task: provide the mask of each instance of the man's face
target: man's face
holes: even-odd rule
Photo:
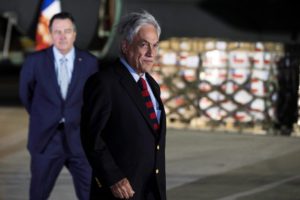
[[[76,33],[74,29],[74,27],[71,20],[67,19],[55,19],[53,22],[52,26],[50,31],[53,44],[62,54],[65,54],[69,52],[73,46],[76,38]]]
[[[125,40],[122,44],[122,50],[129,65],[133,67],[138,74],[149,72],[152,68],[154,64],[157,53],[158,48],[159,40],[156,29],[151,25],[144,25],[139,29],[138,33],[134,36],[133,40],[130,44],[126,41]]]

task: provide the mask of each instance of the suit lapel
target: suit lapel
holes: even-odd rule
[[[82,63],[83,65],[83,59],[79,51],[75,48],[75,53],[74,66],[72,74],[72,77],[68,88],[66,100],[68,100],[72,94],[76,87],[76,84],[79,79],[80,79],[79,77],[83,68]]]
[[[159,86],[151,76],[147,73],[146,74],[147,80],[151,88],[156,100],[158,101],[160,110],[161,110],[160,123],[160,133],[162,133],[163,133],[166,128],[165,113],[164,107],[160,97],[160,91]],[[158,134],[160,135],[162,134]]]
[[[132,100],[136,105],[138,109],[141,113],[143,116],[143,117],[147,123],[151,128],[154,131],[152,124],[148,115],[148,112],[144,103],[143,97],[142,96],[137,84],[132,76],[125,67],[120,63],[118,63],[116,68],[116,72],[118,73],[120,77],[120,81],[122,85],[125,89],[127,93],[128,93]]]
[[[155,97],[158,102],[160,107],[162,107],[162,103],[160,97],[160,91],[159,87],[153,78],[147,73],[146,72],[146,77],[149,84]]]
[[[46,59],[48,59],[45,63],[45,67],[44,71],[46,76],[44,76],[50,80],[46,81],[48,82],[49,87],[52,87],[52,91],[50,88],[49,92],[54,91],[55,91],[56,95],[54,96],[59,96],[62,100],[60,89],[58,82],[57,75],[55,69],[55,61],[53,51],[51,46],[50,48],[46,49]]]

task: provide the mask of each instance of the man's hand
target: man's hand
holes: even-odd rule
[[[135,193],[132,188],[127,178],[124,178],[115,184],[110,187],[112,192],[114,196],[114,197],[124,199],[128,199],[132,197],[133,197],[134,193]]]

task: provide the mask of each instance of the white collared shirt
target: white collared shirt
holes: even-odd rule
[[[145,79],[147,84],[147,86],[151,99],[157,118],[159,124],[160,122],[161,110],[159,108],[159,104],[154,95],[150,86],[146,77],[145,73],[143,73],[143,75],[141,77]],[[137,83],[140,78],[140,75],[138,75],[136,71],[128,64],[124,58],[120,58],[120,60],[124,65]]]
[[[74,68],[75,50],[74,47],[65,55],[61,54],[57,48],[53,46],[54,59],[56,75],[58,74],[58,69],[60,65],[60,59],[64,57],[67,58],[68,62],[67,61],[68,78],[68,82],[70,83],[72,77],[72,73]]]
[[[53,47],[54,60],[54,64],[57,80],[58,78],[58,69],[60,65],[60,59],[64,57],[67,58],[68,62],[67,63],[68,77],[68,81],[70,85],[72,74],[74,67],[75,51],[74,46],[66,55],[62,55],[59,51],[54,45]],[[65,118],[64,117],[59,121],[61,122],[65,122]],[[58,79],[58,83],[60,86],[60,83]]]

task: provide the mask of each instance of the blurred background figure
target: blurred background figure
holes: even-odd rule
[[[296,46],[288,45],[286,47],[286,54],[278,63],[278,73],[277,77],[278,81],[278,95],[276,105],[276,110],[275,114],[277,120],[274,127],[278,130],[281,135],[289,136],[292,134],[294,126],[298,121],[299,112],[298,111],[298,101],[299,97],[298,93],[299,87],[299,68],[300,62],[299,63],[300,56],[296,53],[300,50],[296,48],[295,50]]]
[[[80,139],[80,115],[82,103],[82,94],[85,81],[89,76],[97,71],[98,67],[98,62],[96,58],[90,54],[75,47],[74,44],[76,37],[76,27],[74,19],[69,13],[63,12],[54,15],[50,21],[49,28],[51,36],[53,42],[53,46],[29,55],[22,66],[19,89],[20,93],[20,98],[30,117],[29,128],[28,148],[31,156],[31,170],[30,199],[35,200],[48,199],[58,176],[65,165],[72,175],[77,196],[81,200],[88,199],[91,174],[91,170],[83,151]]]

